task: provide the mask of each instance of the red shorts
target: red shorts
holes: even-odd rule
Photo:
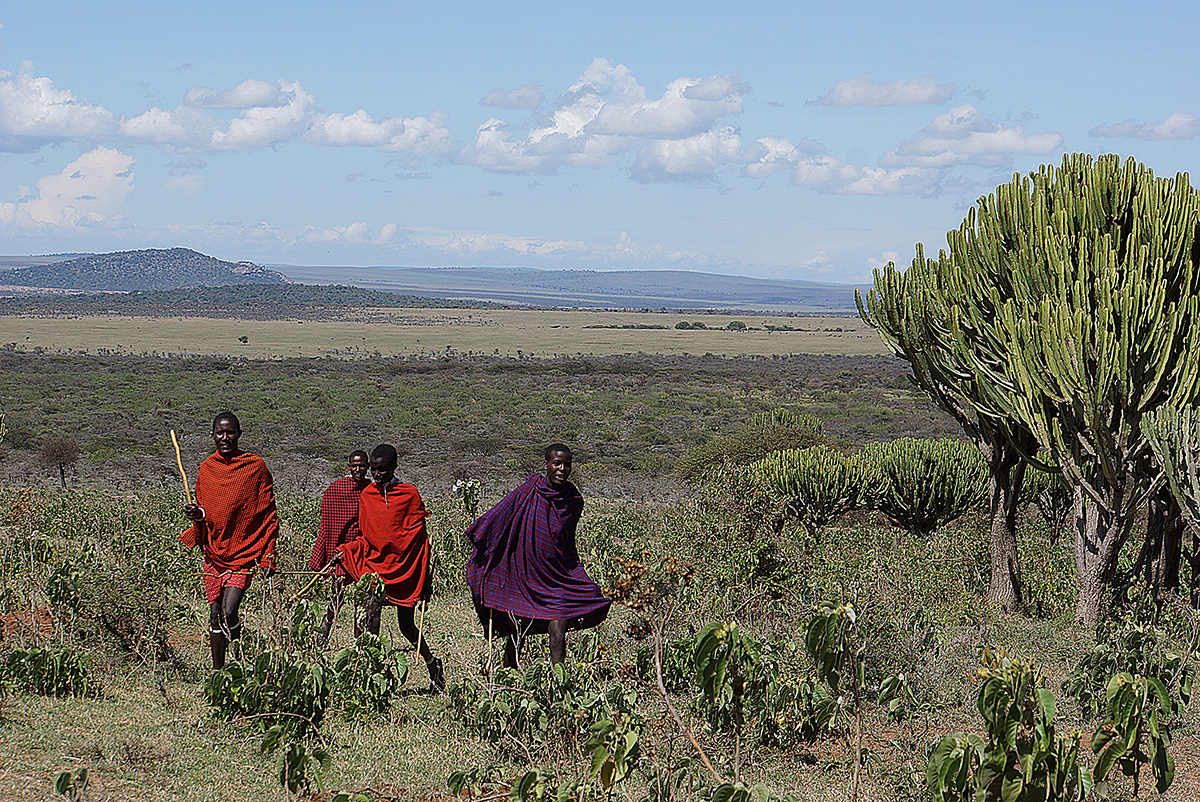
[[[219,600],[225,587],[230,587],[242,589],[246,589],[251,585],[252,569],[245,569],[238,571],[231,571],[221,572],[206,561],[203,568],[203,576],[207,603],[212,604]]]

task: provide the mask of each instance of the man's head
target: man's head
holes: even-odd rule
[[[545,467],[545,474],[551,486],[560,486],[565,484],[572,470],[572,453],[568,446],[560,443],[553,443],[544,449]]]
[[[217,453],[224,457],[232,457],[239,453],[238,441],[240,436],[240,423],[236,415],[229,411],[221,413],[214,418],[212,434]]]
[[[360,449],[354,451],[349,455],[348,462],[348,472],[350,477],[356,482],[362,482],[366,480],[369,467],[369,458],[366,451]]]
[[[373,449],[369,459],[370,472],[375,483],[385,487],[394,477],[394,473],[397,466],[397,453],[394,447],[389,444],[380,444]]]

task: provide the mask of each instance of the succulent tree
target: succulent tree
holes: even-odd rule
[[[972,253],[974,259],[993,261],[1011,286],[1008,298],[992,287],[979,289],[995,317],[995,354],[980,353],[973,367],[988,406],[1034,434],[1047,461],[1053,463],[1073,486],[1074,529],[1079,593],[1075,618],[1086,625],[1097,622],[1104,590],[1112,583],[1121,549],[1144,502],[1156,491],[1158,479],[1141,426],[1142,415],[1164,404],[1189,405],[1200,395],[1200,255],[1196,235],[1200,198],[1184,174],[1164,180],[1131,159],[1071,155],[1057,168],[1045,166],[1027,177],[1017,177],[980,201],[949,240],[951,254]]]
[[[1166,478],[1171,497],[1180,514],[1180,518],[1187,523],[1192,535],[1189,559],[1191,570],[1191,602],[1193,607],[1200,607],[1200,410],[1193,407],[1180,409],[1165,405],[1144,416],[1141,423],[1143,431]],[[1182,544],[1182,531],[1175,529],[1166,531],[1164,547],[1168,554],[1167,569],[1177,571],[1173,581],[1178,582],[1179,548]],[[1174,542],[1170,535],[1179,535],[1179,543]],[[1164,583],[1169,585],[1172,580],[1169,576]]]
[[[860,507],[865,496],[869,494],[873,475],[861,455],[844,453],[826,446],[815,446],[804,449],[789,449],[775,452],[751,465],[749,470],[763,481],[780,509],[782,518],[801,524],[815,537],[826,526],[840,515]]]
[[[1023,603],[1015,527],[1025,463],[1020,454],[1037,451],[1032,433],[997,408],[979,385],[991,379],[976,367],[986,365],[987,374],[1004,371],[994,316],[996,303],[1012,294],[1002,265],[991,259],[979,259],[975,251],[942,252],[938,260],[926,259],[919,243],[911,267],[902,273],[891,263],[875,272],[874,287],[865,300],[855,291],[861,318],[875,329],[893,352],[910,363],[913,381],[942,409],[952,416],[983,454],[988,462],[991,570],[988,599],[1011,612]]]
[[[869,493],[864,505],[883,513],[896,525],[916,534],[927,536],[938,528],[985,504],[988,490],[987,466],[978,449],[967,443],[946,439],[941,440],[902,438],[891,442],[869,445],[860,452],[875,480],[868,483]]]

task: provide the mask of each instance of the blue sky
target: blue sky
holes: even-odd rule
[[[917,241],[936,252],[976,198],[1020,172],[1075,151],[1133,156],[1161,174],[1198,170],[1200,18],[1188,3],[868,3],[563,2],[206,4],[42,2],[0,7],[0,253],[16,254],[187,246],[229,260],[312,265],[501,266],[602,269],[680,269],[833,282],[859,282],[889,258],[907,264]]]

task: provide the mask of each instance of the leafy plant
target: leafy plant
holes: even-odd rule
[[[1080,734],[1077,730],[1068,738],[1055,733],[1055,698],[1045,686],[1045,678],[1035,673],[1028,663],[985,648],[981,652],[980,688],[976,702],[987,731],[987,740],[975,734],[957,733],[944,736],[930,754],[925,777],[935,802],[1016,802],[1026,800],[1073,800],[1081,802],[1091,793],[1093,779],[1079,760]]]
[[[752,464],[751,471],[763,481],[776,501],[782,518],[803,525],[814,538],[829,524],[845,513],[859,508],[871,497],[873,480],[872,463],[859,454],[847,454],[827,446],[816,446],[809,448],[777,451]]]
[[[407,677],[408,667],[406,655],[393,648],[389,639],[364,632],[353,645],[340,650],[332,659],[332,671],[335,678],[336,695],[348,717],[382,713],[389,709],[394,696]]]
[[[292,738],[287,738],[288,732],[283,726],[276,724],[269,728],[265,734],[259,752],[265,754],[276,753],[276,771],[281,786],[291,793],[309,789],[314,782],[323,792],[322,774],[332,767],[332,759],[326,748],[307,745],[303,741]]]
[[[14,690],[49,696],[93,696],[97,688],[90,676],[87,663],[81,652],[67,645],[51,648],[32,647],[28,649],[15,649],[9,653],[0,671],[6,684],[11,683]]]
[[[1147,765],[1151,767],[1158,793],[1165,793],[1173,782],[1175,769],[1174,760],[1167,750],[1171,744],[1168,722],[1174,708],[1161,680],[1121,673],[1111,677],[1105,692],[1108,714],[1104,725],[1094,733],[1091,746],[1098,759],[1092,773],[1098,792],[1107,796],[1107,779],[1113,767],[1117,767],[1134,782],[1134,796],[1137,796],[1141,768]]]
[[[285,731],[303,735],[320,727],[329,703],[332,683],[327,669],[320,663],[291,658],[278,650],[268,649],[257,655],[251,662],[228,662],[224,668],[212,672],[204,684],[205,697],[217,717],[224,720],[246,717],[265,730],[277,725]]]

